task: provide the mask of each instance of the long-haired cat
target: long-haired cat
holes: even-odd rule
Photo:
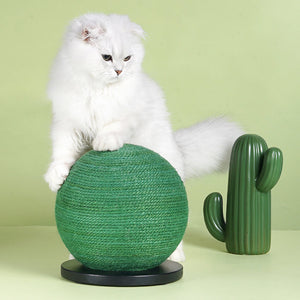
[[[72,21],[66,32],[63,44],[54,62],[48,89],[48,95],[53,103],[53,120],[51,133],[53,145],[52,161],[44,177],[52,191],[57,191],[66,178],[72,165],[83,153],[90,149],[101,151],[113,151],[119,149],[125,143],[129,143],[144,146],[156,152],[169,161],[178,172],[183,180],[193,176],[197,176],[217,170],[227,164],[233,142],[242,132],[237,125],[221,118],[211,119],[195,125],[189,128],[173,132],[170,123],[163,94],[159,86],[142,71],[142,63],[145,52],[141,41],[144,37],[144,31],[140,26],[131,22],[127,16],[96,14],[86,14]],[[181,243],[170,258],[176,260],[183,260],[184,256]]]

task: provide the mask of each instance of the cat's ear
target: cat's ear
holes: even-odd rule
[[[131,30],[133,34],[134,34],[140,38],[145,39],[146,34],[145,32],[140,25],[133,23],[132,24],[132,30]]]
[[[102,27],[98,27],[96,28],[88,27],[87,26],[82,28],[81,36],[82,40],[86,42],[90,42],[96,39],[100,36],[104,34],[105,33],[105,29]]]
[[[90,40],[90,31],[86,28],[84,28],[81,33],[81,37],[85,42],[89,42]]]

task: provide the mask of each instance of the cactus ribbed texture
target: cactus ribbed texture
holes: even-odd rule
[[[218,193],[212,193],[205,199],[204,206],[204,216],[206,225],[209,231],[214,237],[220,241],[226,242],[226,247],[228,252],[236,254],[261,254],[266,253],[270,250],[271,236],[271,190],[279,180],[282,168],[282,152],[277,148],[268,148],[266,143],[262,138],[257,135],[247,134],[238,138],[233,147],[231,155],[229,174],[227,201],[226,225],[223,216],[223,211],[222,196]]]

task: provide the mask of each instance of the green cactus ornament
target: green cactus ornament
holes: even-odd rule
[[[281,150],[277,148],[269,148],[263,138],[257,135],[251,134],[247,134],[238,138],[233,146],[231,155],[229,173],[226,218],[226,225],[223,216],[223,202],[221,194],[217,193],[213,193],[207,196],[204,202],[204,219],[209,232],[218,240],[226,243],[226,247],[229,252],[235,254],[249,254],[253,255],[266,253],[270,250],[271,236],[271,190],[279,180],[282,169],[283,158]]]

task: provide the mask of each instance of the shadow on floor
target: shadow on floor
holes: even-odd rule
[[[227,252],[225,246],[225,244],[219,241],[218,241],[208,234],[194,228],[188,228],[185,234],[184,238],[184,242],[188,244],[202,248],[210,249],[211,250],[220,252]]]

